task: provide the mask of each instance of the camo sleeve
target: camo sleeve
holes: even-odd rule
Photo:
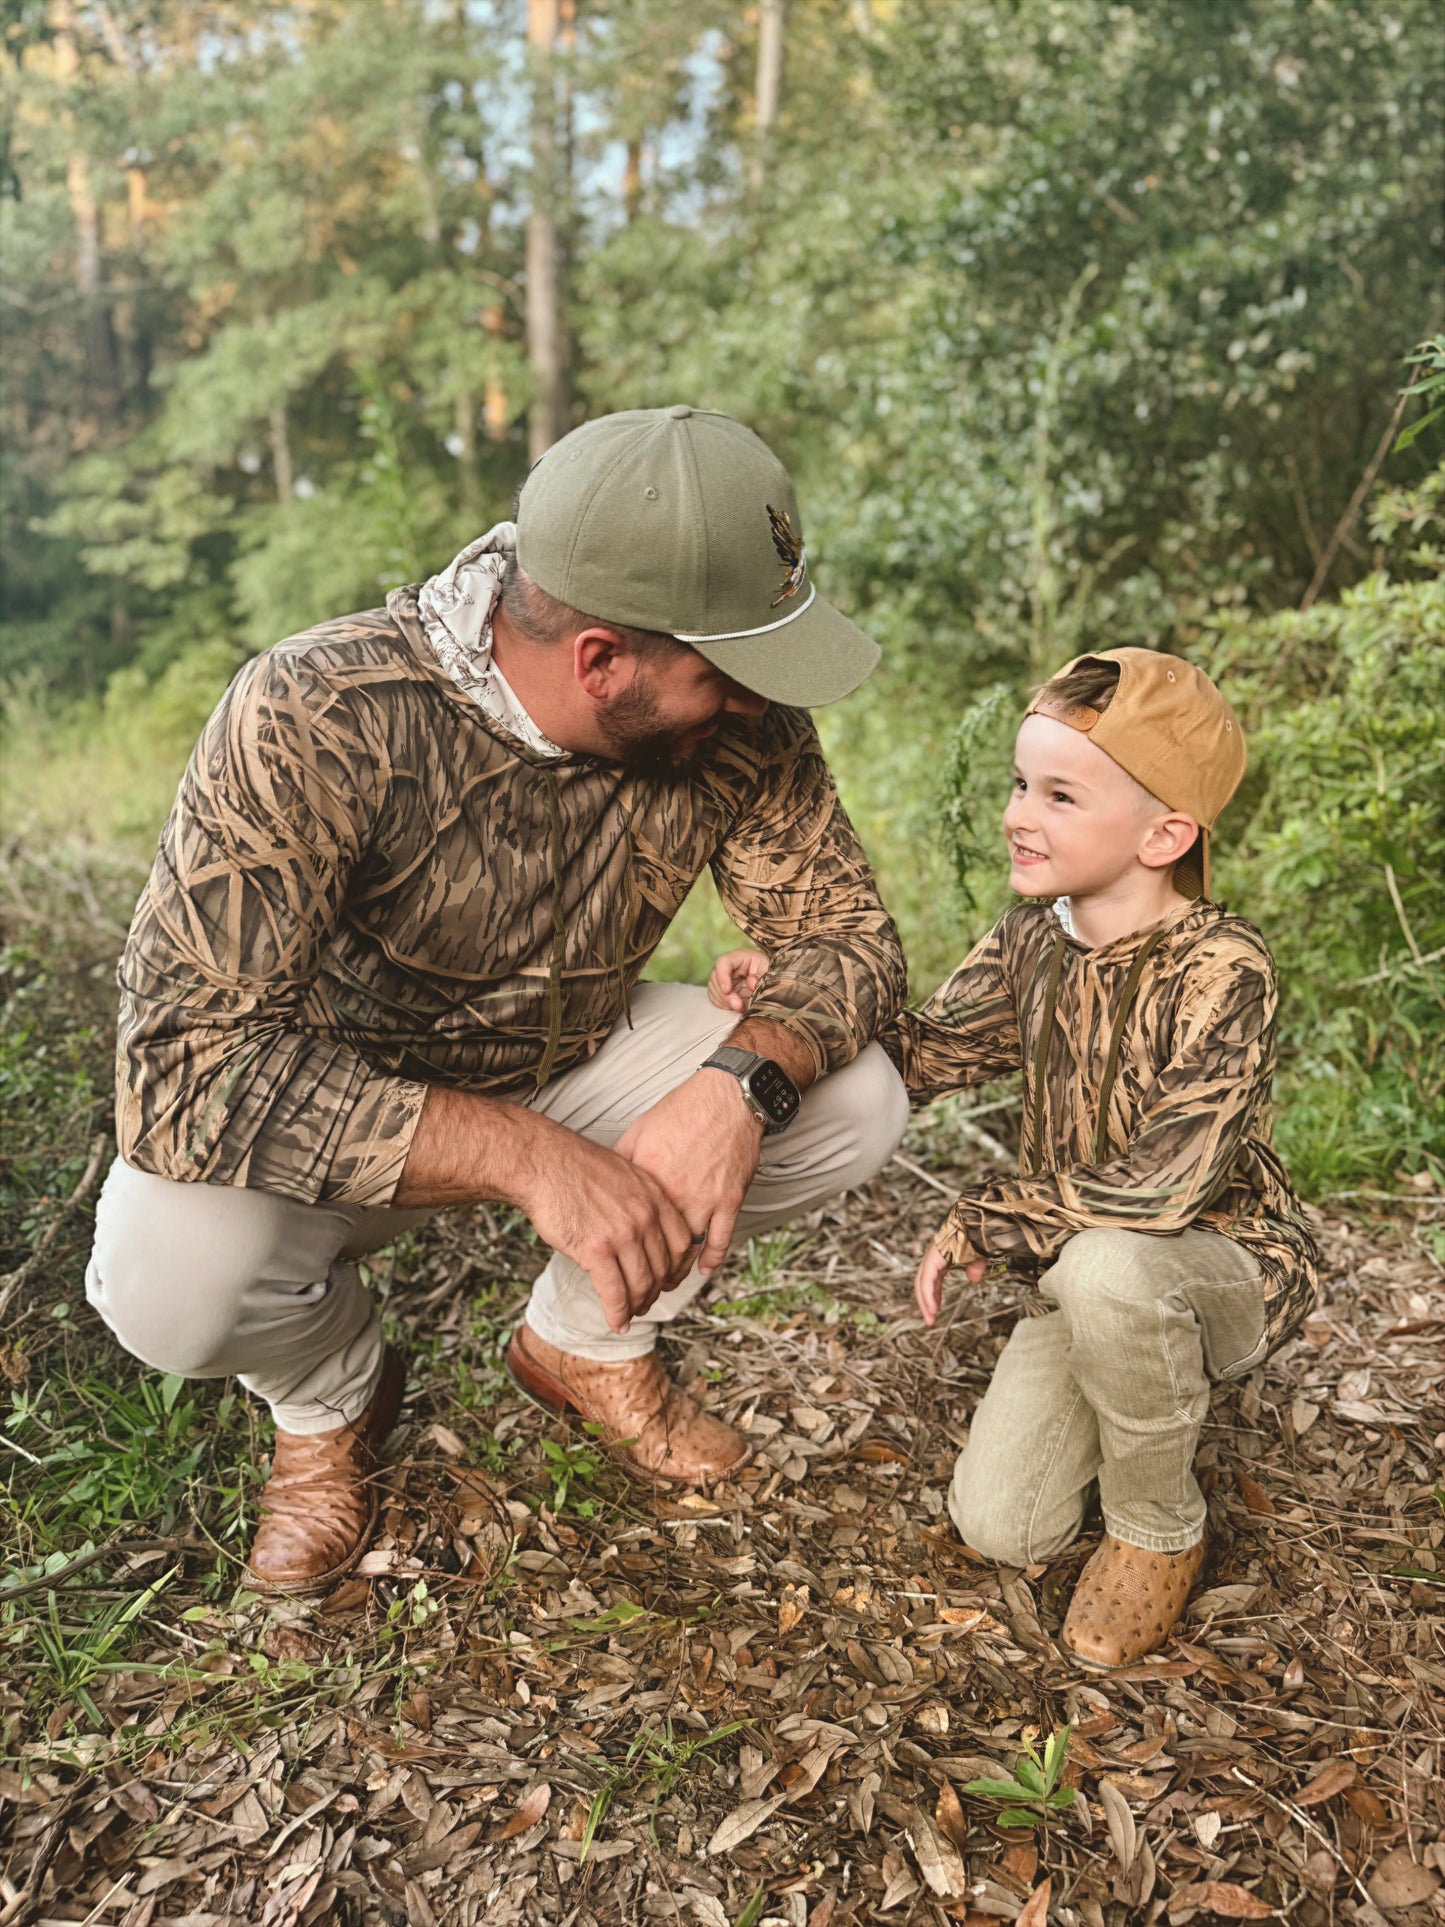
[[[1004,924],[995,925],[920,1010],[902,1010],[879,1038],[901,1073],[914,1107],[1019,1070],[1021,1061],[1019,1021],[1005,963]]]
[[[849,1062],[897,1012],[906,990],[906,970],[898,933],[880,898],[872,870],[841,803],[810,718],[804,711],[776,710],[776,733],[750,796],[712,862],[713,875],[728,915],[771,960],[750,1004],[749,1016],[782,1023],[808,1047],[820,1076]]]
[[[386,777],[385,750],[354,691],[346,700],[314,682],[298,657],[280,648],[244,667],[211,719],[186,772],[122,956],[117,1127],[122,1156],[137,1167],[177,1180],[231,1184],[273,1191],[306,1202],[388,1203],[401,1174],[427,1086],[377,1071],[341,1037],[306,1022],[306,992],[342,911],[347,884],[365,849]]]
[[[1023,1261],[1028,1269],[1052,1263],[1070,1237],[1087,1228],[1112,1228],[1164,1236],[1186,1229],[1230,1187],[1237,1155],[1273,1074],[1277,992],[1273,963],[1263,944],[1221,941],[1194,961],[1153,1080],[1140,1095],[1126,1143],[1111,1156],[976,1187],[962,1194],[935,1239],[954,1265],[978,1256]],[[1054,1038],[1053,1083],[1076,1073],[1071,1052],[1089,1052],[1099,1040]]]

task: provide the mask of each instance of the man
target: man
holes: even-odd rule
[[[565,437],[529,475],[517,512],[424,586],[394,591],[383,609],[321,625],[249,662],[220,703],[188,768],[122,957],[117,1160],[101,1196],[87,1294],[125,1347],[155,1366],[194,1377],[235,1374],[274,1411],[276,1448],[249,1571],[270,1590],[316,1591],[354,1565],[375,1523],[375,1453],[398,1413],[404,1376],[352,1261],[434,1207],[497,1198],[521,1209],[553,1251],[507,1354],[512,1376],[536,1400],[592,1418],[639,1472],[661,1480],[714,1481],[742,1463],[745,1441],[671,1384],[654,1352],[659,1328],[690,1302],[730,1246],[870,1177],[898,1143],[907,1114],[903,1086],[872,1037],[903,999],[902,952],[804,712],[857,686],[876,662],[876,646],[815,595],[788,474],[755,436],[728,417],[680,407],[606,416]],[[772,959],[744,1022],[715,1011],[698,987],[638,984],[643,967],[705,865],[733,917]]]

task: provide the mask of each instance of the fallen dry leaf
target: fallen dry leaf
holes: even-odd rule
[[[952,1784],[945,1780],[935,1805],[934,1820],[940,1831],[956,1848],[963,1849],[967,1834],[967,1821],[958,1796]]]
[[[1414,1906],[1429,1900],[1441,1884],[1438,1874],[1413,1859],[1407,1846],[1399,1846],[1385,1855],[1368,1883],[1368,1891],[1375,1905],[1386,1911]]]
[[[531,1791],[518,1806],[513,1813],[493,1834],[493,1838],[499,1841],[514,1838],[526,1832],[545,1816],[553,1794],[550,1784],[542,1782]]]
[[[1035,1889],[1016,1918],[1015,1927],[1046,1927],[1053,1880],[1047,1876],[1044,1881]]]
[[[1264,1488],[1246,1473],[1238,1470],[1235,1475],[1236,1487],[1247,1508],[1257,1515],[1272,1517],[1276,1515],[1276,1507]]]
[[[1112,1781],[1103,1778],[1098,1784],[1100,1802],[1104,1809],[1107,1828],[1115,1857],[1123,1873],[1127,1874],[1134,1860],[1137,1842],[1136,1824],[1127,1800]]]
[[[1346,1787],[1344,1794],[1346,1801],[1360,1819],[1372,1826],[1387,1826],[1391,1817],[1386,1806],[1369,1788],[1358,1785]]]
[[[768,1798],[742,1802],[717,1827],[708,1844],[707,1853],[710,1857],[729,1852],[744,1842],[782,1806],[789,1796],[785,1793]]]
[[[930,1891],[945,1899],[959,1898],[968,1891],[969,1882],[966,1867],[959,1851],[934,1823],[924,1808],[916,1807],[910,1823],[910,1835],[919,1869]]]
[[[1222,1828],[1223,1823],[1221,1815],[1216,1811],[1205,1811],[1194,1816],[1191,1823],[1193,1832],[1200,1845],[1207,1851],[1212,1850]]]
[[[789,1633],[803,1617],[810,1602],[810,1588],[805,1584],[800,1586],[786,1585],[779,1603],[778,1614],[778,1628],[780,1637]]]
[[[1249,1891],[1235,1883],[1211,1880],[1179,1887],[1170,1895],[1167,1909],[1171,1918],[1191,1910],[1205,1910],[1229,1919],[1264,1919],[1273,1917],[1277,1911]]]
[[[1295,1796],[1299,1805],[1308,1806],[1327,1801],[1354,1784],[1357,1778],[1357,1770],[1354,1762],[1347,1758],[1339,1757],[1326,1763],[1322,1770]]]

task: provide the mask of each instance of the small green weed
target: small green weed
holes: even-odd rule
[[[614,1799],[625,1789],[653,1786],[649,1814],[649,1832],[657,1845],[655,1822],[659,1805],[668,1797],[679,1778],[686,1774],[699,1754],[743,1728],[748,1722],[735,1720],[703,1734],[679,1738],[675,1733],[670,1717],[659,1727],[646,1728],[633,1739],[622,1761],[609,1768],[593,1799],[583,1834],[581,1857],[583,1862]]]
[[[607,1501],[606,1478],[608,1458],[601,1444],[602,1426],[588,1420],[582,1428],[586,1438],[561,1444],[549,1439],[542,1440],[544,1471],[549,1487],[547,1502],[554,1515],[570,1509],[574,1516],[586,1520],[595,1517]],[[576,1497],[578,1490],[587,1496]]]
[[[39,1651],[38,1677],[34,1683],[57,1701],[77,1700],[97,1730],[107,1726],[88,1689],[99,1676],[109,1673],[162,1671],[166,1669],[134,1665],[123,1658],[137,1621],[153,1603],[178,1570],[174,1569],[132,1597],[105,1605],[89,1619],[75,1625],[63,1617],[59,1598],[54,1591],[47,1593],[45,1614],[9,1632],[6,1643],[22,1647],[29,1631]],[[68,1595],[67,1605],[77,1603]]]
[[[1004,1803],[996,1817],[1000,1826],[1036,1828],[1046,1826],[1051,1815],[1074,1804],[1075,1789],[1058,1784],[1067,1752],[1072,1727],[1059,1728],[1046,1743],[1042,1757],[1030,1745],[1015,1763],[1013,1779],[978,1778],[967,1783],[960,1790],[975,1797]]]
[[[797,1233],[782,1231],[748,1241],[739,1269],[736,1295],[710,1306],[711,1315],[721,1318],[735,1317],[774,1322],[808,1312],[828,1326],[847,1321],[862,1331],[882,1330],[882,1322],[871,1312],[854,1312],[821,1286],[790,1269],[806,1243]]]

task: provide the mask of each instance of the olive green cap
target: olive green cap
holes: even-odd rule
[[[817,594],[807,567],[799,510],[786,469],[752,431],[725,414],[682,406],[614,413],[588,422],[559,441],[533,468],[521,492],[516,519],[518,563],[546,594],[597,619],[673,635],[750,691],[788,706],[815,707],[842,698],[868,677],[880,655],[877,644]]]

